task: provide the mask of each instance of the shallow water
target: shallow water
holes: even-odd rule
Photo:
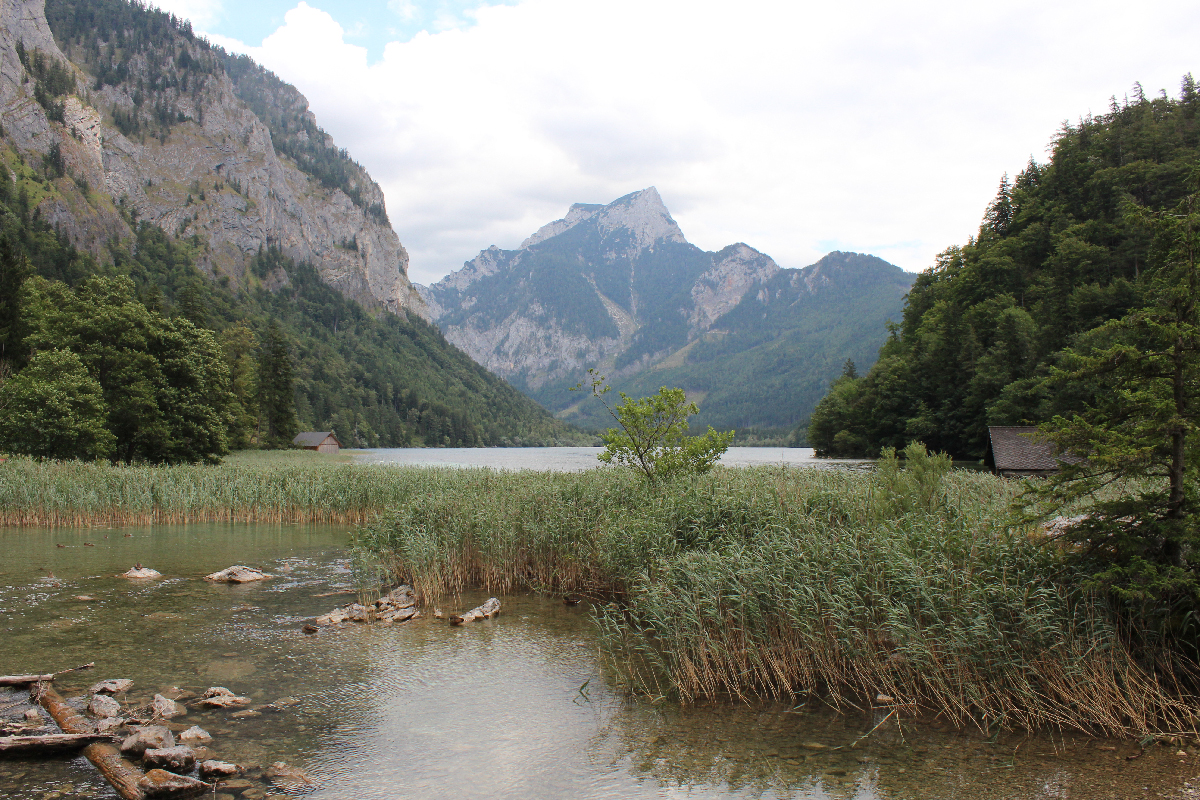
[[[401,465],[427,465],[469,467],[484,467],[513,470],[540,470],[564,472],[577,472],[601,466],[596,457],[604,449],[599,447],[531,447],[527,448],[393,448],[355,451],[355,458],[359,463]],[[873,463],[865,460],[816,458],[812,448],[736,447],[726,450],[719,463],[725,466],[736,467],[767,465],[782,465],[823,469],[857,467]]]
[[[305,637],[299,629],[304,620],[354,598],[314,596],[350,588],[345,529],[257,525],[196,525],[134,529],[0,530],[0,674],[55,670],[95,660],[95,670],[60,678],[59,691],[69,698],[103,677],[133,678],[133,701],[174,685],[193,691],[220,684],[264,704],[288,696],[299,702],[282,712],[235,720],[229,711],[192,711],[175,721],[213,732],[212,756],[243,763],[287,761],[313,776],[312,798],[379,800],[395,798],[853,798],[860,800],[915,798],[1058,798],[1196,797],[1197,752],[1154,746],[1139,757],[1136,743],[1014,735],[986,736],[889,718],[871,734],[886,712],[849,710],[838,716],[816,700],[799,707],[714,704],[690,708],[630,701],[608,689],[599,671],[588,609],[532,596],[503,597],[504,613],[494,620],[456,629],[429,618],[393,627],[353,626]],[[0,762],[0,798],[115,797],[83,759]],[[206,584],[199,576],[235,563],[248,563],[278,575],[268,582],[237,587]],[[162,581],[135,584],[113,576],[139,561],[165,573]],[[484,598],[470,594],[457,605],[466,609]]]

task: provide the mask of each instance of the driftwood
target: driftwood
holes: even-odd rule
[[[94,662],[53,673],[45,674],[40,674],[0,676],[0,686],[5,686],[24,685],[36,683],[51,682],[59,675],[87,669],[94,667]]]
[[[10,736],[0,737],[0,756],[33,756],[57,754],[66,751],[76,750],[93,743],[114,738],[106,735],[92,733],[90,734],[58,734],[27,736]]]
[[[483,604],[461,615],[457,615],[449,617],[449,623],[452,625],[459,625],[479,619],[489,618],[499,614],[500,610],[500,601],[493,597],[484,602]]]
[[[145,792],[138,782],[144,777],[142,771],[123,758],[116,747],[106,742],[95,742],[84,747],[83,754],[98,770],[124,800],[143,800]],[[90,723],[78,712],[66,703],[58,693],[44,684],[39,684],[30,692],[66,734],[91,734],[95,732]]]

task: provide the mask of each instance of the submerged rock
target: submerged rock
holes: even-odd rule
[[[122,710],[120,703],[107,695],[99,694],[95,694],[91,699],[88,705],[88,711],[93,715],[100,718],[110,718],[119,716]]]
[[[243,583],[267,579],[273,577],[257,569],[241,565],[236,565],[223,570],[206,575],[204,579],[213,582]]]
[[[178,775],[162,769],[151,769],[138,782],[138,786],[147,798],[179,798],[196,796],[207,792],[211,789],[210,785],[197,779],[182,775]]]
[[[297,788],[314,785],[314,781],[301,769],[290,766],[283,762],[275,762],[264,772],[264,776],[272,785],[282,788]]]
[[[189,773],[195,765],[196,759],[193,750],[184,744],[172,747],[159,749],[147,749],[142,756],[146,767],[164,769],[177,773]]]
[[[109,679],[93,684],[88,691],[93,694],[112,694],[123,693],[133,686],[133,681],[128,679]]]
[[[120,750],[123,755],[135,757],[141,757],[147,749],[164,749],[174,747],[175,743],[173,735],[165,726],[145,726],[136,731],[125,739],[120,746]]]
[[[162,577],[161,573],[151,568],[144,567],[139,563],[127,571],[119,576],[130,579],[156,579]]]
[[[198,726],[193,726],[179,733],[179,740],[189,743],[207,743],[212,741],[213,737],[206,731]]]

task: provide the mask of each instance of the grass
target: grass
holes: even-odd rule
[[[631,691],[689,701],[717,697],[790,699],[817,694],[836,706],[865,707],[882,695],[907,712],[942,716],[960,725],[1033,729],[1050,726],[1114,735],[1195,731],[1198,708],[1189,690],[1196,671],[1176,655],[1134,653],[1102,598],[1087,592],[1036,528],[1006,522],[1020,485],[980,473],[948,471],[949,463],[913,463],[905,471],[883,465],[876,474],[772,468],[720,470],[657,495],[625,473],[597,472],[561,475],[466,472],[448,475],[439,492],[415,493],[404,505],[360,529],[357,546],[379,557],[395,578],[412,581],[427,601],[474,586],[493,591],[581,592],[596,600],[610,668]]]

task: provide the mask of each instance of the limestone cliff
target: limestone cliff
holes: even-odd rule
[[[94,4],[68,0],[0,0],[0,115],[4,136],[23,158],[54,159],[57,154],[74,183],[42,201],[37,210],[77,244],[103,259],[110,241],[130,238],[132,225],[144,221],[206,245],[201,265],[212,277],[252,284],[245,265],[260,248],[274,244],[290,257],[312,263],[326,283],[367,306],[414,312],[428,319],[429,312],[407,278],[408,256],[386,218],[380,187],[317,127],[301,94],[253,65],[240,70],[240,78],[254,84],[256,105],[242,98],[227,67],[232,58],[195,37],[188,26],[161,12],[111,2]],[[296,146],[300,134],[309,140],[308,130],[321,135],[306,149]],[[66,68],[71,80],[65,90],[53,71]],[[279,128],[295,118],[305,121],[290,132]],[[273,276],[277,287],[287,276]]]

